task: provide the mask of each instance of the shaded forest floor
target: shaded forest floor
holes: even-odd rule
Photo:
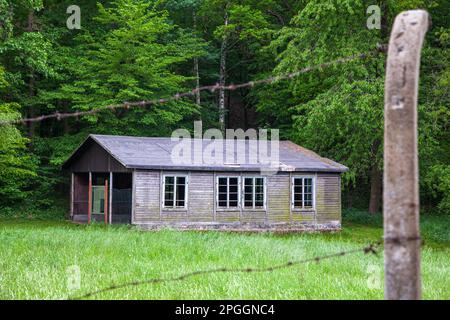
[[[19,219],[0,219],[0,299],[66,299],[114,284],[159,277],[171,277],[197,270],[221,267],[266,267],[279,264],[292,260],[299,260],[362,247],[367,243],[379,240],[382,234],[381,216],[370,216],[366,213],[346,210],[344,214],[344,229],[341,233],[279,235],[267,233],[259,234],[244,234],[213,232],[180,232],[168,230],[156,232],[143,232],[129,226],[77,225],[63,221],[43,221]],[[317,263],[310,263],[266,273],[226,273],[197,276],[181,281],[124,288],[93,296],[102,299],[383,299],[383,255],[367,255],[357,253]],[[422,215],[421,228],[425,242],[422,253],[423,296],[427,299],[450,299],[449,285],[450,273],[450,217]],[[76,280],[77,269],[80,273],[79,289]]]

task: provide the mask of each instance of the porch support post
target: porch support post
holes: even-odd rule
[[[71,175],[71,179],[70,194],[70,216],[71,220],[73,218],[74,210],[74,174],[72,171]]]
[[[91,217],[92,203],[92,174],[93,173],[89,172],[89,176],[88,191],[88,222],[90,225],[91,221]]]
[[[104,221],[105,225],[108,224],[108,206],[109,202],[108,191],[108,179],[105,179],[104,196]]]
[[[111,172],[109,172],[109,224],[112,224],[112,209],[113,191],[113,173]]]

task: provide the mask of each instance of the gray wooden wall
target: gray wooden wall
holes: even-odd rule
[[[269,224],[285,223],[292,224],[300,223],[319,224],[331,224],[340,225],[341,219],[341,201],[340,174],[308,173],[303,174],[315,176],[316,184],[316,203],[315,210],[295,211],[291,209],[291,177],[303,173],[289,173],[285,172],[270,176],[266,176],[267,204],[266,210],[246,210],[242,209],[234,210],[223,210],[216,208],[215,199],[215,183],[217,175],[236,176],[255,176],[255,174],[243,173],[199,172],[185,172],[153,171],[135,170],[133,174],[133,206],[132,223],[140,225],[148,224],[171,223],[218,224],[246,222],[244,223]],[[161,205],[162,193],[161,186],[162,174],[188,174],[189,179],[188,194],[188,208],[183,210],[171,210],[163,209]]]

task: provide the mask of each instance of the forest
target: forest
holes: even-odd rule
[[[194,121],[202,120],[204,128],[278,128],[282,139],[287,139],[347,166],[350,170],[342,176],[343,206],[379,213],[382,205],[383,131],[384,86],[386,56],[384,52],[371,53],[388,41],[394,17],[403,10],[423,8],[430,13],[432,22],[422,53],[419,100],[419,148],[421,209],[436,214],[450,212],[450,50],[450,6],[448,0],[389,0],[385,1],[341,0],[118,0],[111,1],[72,0],[0,0],[0,123],[0,176],[0,216],[63,217],[68,213],[69,178],[60,166],[89,133],[146,136],[169,136],[173,130],[180,128],[192,130]],[[217,84],[224,85],[245,83],[292,72],[365,52],[367,57],[313,70],[291,79],[230,90],[202,91],[192,96],[141,108],[107,109],[80,117],[56,118],[22,124],[7,122],[60,112],[88,111],[119,103],[165,98],[206,85]],[[380,28],[367,28],[368,7],[375,4],[381,9]],[[67,10],[72,4],[80,8],[79,26],[70,28],[73,11]]]

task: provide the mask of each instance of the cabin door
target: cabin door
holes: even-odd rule
[[[104,215],[105,211],[105,186],[92,186],[92,214],[100,214]]]

